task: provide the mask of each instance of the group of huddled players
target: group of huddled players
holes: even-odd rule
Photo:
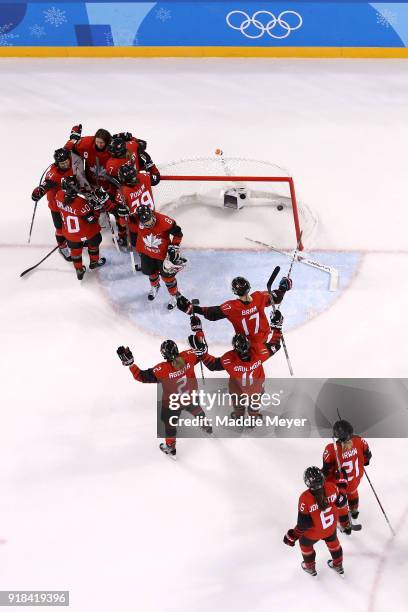
[[[146,150],[146,142],[126,132],[111,136],[106,129],[98,129],[94,136],[82,136],[82,125],[73,126],[68,142],[54,153],[54,161],[32,193],[32,199],[36,202],[46,194],[54,225],[57,244],[64,259],[73,263],[78,280],[82,280],[86,271],[82,258],[83,247],[88,249],[91,271],[106,264],[106,259],[100,256],[99,247],[102,241],[100,219],[102,212],[113,216],[116,224],[117,242],[122,250],[132,250],[140,255],[140,268],[150,281],[149,301],[157,295],[161,277],[170,294],[168,308],[172,310],[176,306],[190,317],[191,334],[187,337],[191,349],[180,351],[174,340],[165,340],[160,347],[163,360],[152,368],[141,369],[134,362],[132,351],[123,345],[116,352],[124,365],[138,382],[161,384],[163,389],[161,415],[167,437],[159,447],[167,456],[175,458],[177,430],[173,419],[180,416],[181,410],[170,409],[169,401],[170,395],[190,393],[199,388],[194,369],[200,362],[212,371],[226,371],[229,377],[229,393],[237,400],[230,417],[237,420],[245,415],[255,423],[262,418],[259,405],[250,399],[263,393],[265,379],[264,362],[281,348],[283,316],[277,307],[293,285],[290,277],[282,277],[277,290],[252,292],[248,280],[240,276],[233,279],[231,288],[236,297],[218,306],[200,306],[179,293],[175,276],[184,266],[186,261],[179,252],[183,234],[176,222],[155,210],[152,188],[160,182],[160,173]],[[326,446],[323,456],[323,468],[312,466],[304,471],[304,481],[307,488],[299,498],[297,524],[284,535],[284,543],[293,547],[298,540],[303,558],[301,568],[315,577],[316,570],[314,545],[320,540],[325,541],[331,555],[328,565],[339,574],[343,573],[343,553],[337,534],[337,529],[349,536],[356,527],[351,521],[359,516],[358,487],[372,455],[367,442],[353,433],[351,423],[341,420],[334,424],[333,435],[337,440]],[[232,323],[235,333],[232,340],[232,349],[218,357],[210,354],[199,315],[210,321],[226,319]],[[185,409],[194,416],[202,418],[202,429],[212,436],[212,428],[207,422],[204,410],[193,403]],[[264,309],[273,306],[269,318]],[[246,402],[239,401],[245,395]]]
[[[106,264],[106,258],[100,256],[101,232],[101,215],[105,213],[118,247],[140,256],[140,263],[135,264],[136,269],[149,277],[150,285],[148,300],[154,300],[160,288],[160,277],[166,285],[169,295],[168,309],[176,307],[177,286],[176,275],[185,265],[186,261],[181,255],[179,250],[183,234],[176,221],[155,210],[152,188],[160,182],[160,173],[146,149],[146,141],[134,137],[128,132],[111,135],[107,129],[98,129],[94,136],[83,136],[81,124],[72,128],[68,142],[54,152],[54,163],[49,167],[32,193],[32,199],[37,203],[46,193],[51,213],[60,254],[68,261],[72,262],[79,280],[83,280],[86,270],[83,260],[83,248],[87,248],[89,256],[89,269],[93,270]],[[114,217],[117,235],[113,227],[110,215]]]

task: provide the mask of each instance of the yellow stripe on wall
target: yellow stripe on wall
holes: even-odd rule
[[[125,58],[134,57],[140,58],[145,57],[270,57],[279,58],[283,57],[304,58],[408,58],[408,48],[356,47],[232,47],[228,46],[216,47],[195,47],[183,46],[178,47],[156,46],[96,46],[56,47],[34,47],[0,46],[0,57],[49,57],[121,57]]]

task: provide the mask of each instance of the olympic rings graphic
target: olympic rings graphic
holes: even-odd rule
[[[229,27],[240,32],[246,37],[250,39],[256,39],[261,38],[266,32],[271,38],[278,39],[285,39],[294,31],[299,29],[303,24],[303,19],[301,15],[295,11],[289,10],[283,11],[276,17],[272,12],[264,10],[256,11],[251,18],[245,11],[235,10],[228,13],[226,17],[226,21]],[[234,25],[230,19],[234,16],[241,16],[242,20],[240,25]],[[289,15],[295,16],[296,22],[293,26],[286,20]],[[285,31],[280,35],[272,32],[277,25]],[[251,34],[246,30],[252,25],[259,31],[255,33]],[[262,23],[262,16],[266,16],[268,20],[266,24]]]

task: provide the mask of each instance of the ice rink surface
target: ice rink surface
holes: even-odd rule
[[[361,486],[361,533],[342,539],[346,575],[343,581],[325,568],[327,552],[318,544],[318,577],[314,580],[300,571],[300,553],[281,544],[284,532],[294,526],[304,467],[319,464],[326,440],[180,440],[178,462],[170,462],[157,450],[154,387],[135,383],[115,354],[118,344],[130,344],[140,367],[149,367],[160,361],[159,346],[165,336],[177,338],[185,347],[186,321],[181,313],[165,313],[163,288],[153,309],[145,305],[145,279],[132,278],[105,235],[104,250],[110,265],[78,283],[70,265],[54,254],[33,274],[21,280],[18,274],[41,258],[53,245],[53,229],[45,201],[40,202],[31,247],[26,244],[32,209],[30,195],[55,150],[66,141],[71,125],[81,122],[87,135],[104,126],[114,132],[129,130],[148,141],[148,150],[158,164],[184,157],[212,154],[217,146],[229,155],[267,160],[291,169],[299,196],[315,211],[320,221],[312,248],[314,255],[335,262],[340,271],[340,288],[335,296],[326,290],[323,280],[295,266],[294,287],[283,310],[287,317],[287,341],[297,377],[407,377],[408,311],[406,165],[408,134],[408,69],[405,61],[383,60],[1,60],[1,200],[1,373],[2,377],[0,547],[0,589],[70,589],[73,612],[193,611],[269,612],[273,610],[380,612],[406,610],[408,523],[406,440],[370,440],[374,458],[369,472],[398,533],[393,539],[366,482]],[[185,292],[209,305],[230,297],[228,282],[238,272],[250,278],[254,288],[262,288],[271,267],[284,261],[266,251],[245,250],[225,224],[225,251],[211,251],[211,227],[190,213],[186,233],[190,266],[179,278]],[[221,322],[205,325],[216,353],[227,349],[230,329]],[[269,376],[288,376],[282,352],[268,362],[266,370]]]

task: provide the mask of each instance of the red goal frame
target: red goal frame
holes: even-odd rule
[[[293,178],[288,176],[241,176],[233,175],[234,176],[223,175],[161,175],[161,180],[164,181],[213,181],[224,182],[228,181],[235,182],[263,182],[286,183],[289,185],[290,196],[297,243],[298,245],[298,249],[302,251],[304,249],[301,237],[301,231],[298,207],[295,190]]]

